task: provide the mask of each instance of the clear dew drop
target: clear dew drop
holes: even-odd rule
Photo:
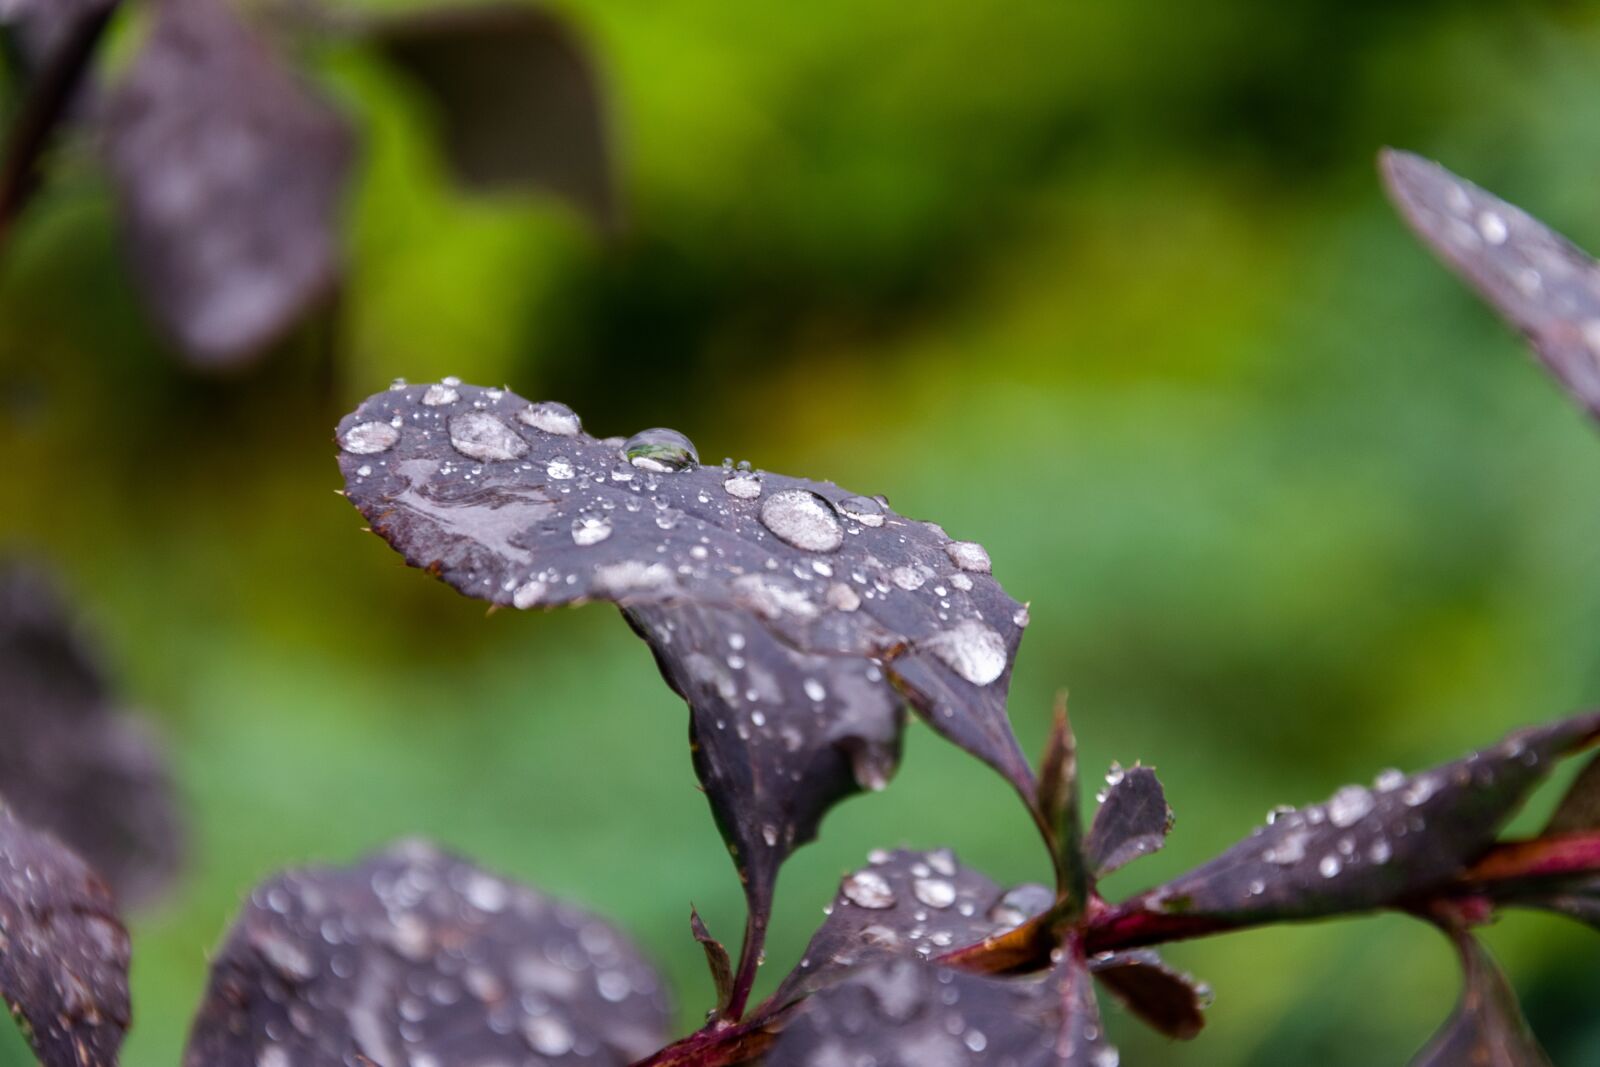
[[[919,571],[909,566],[894,567],[890,574],[891,580],[901,589],[907,591],[914,591],[921,588],[925,583],[925,578]]]
[[[975,542],[965,541],[952,541],[945,546],[947,554],[955,565],[965,571],[988,574],[992,569],[991,559],[983,546]]]
[[[1331,879],[1338,876],[1342,869],[1342,862],[1338,856],[1330,853],[1322,858],[1318,866],[1319,872],[1324,879]]]
[[[527,1019],[523,1025],[523,1034],[530,1047],[542,1056],[563,1056],[574,1048],[575,1038],[571,1030],[564,1021],[553,1015],[540,1015]]]
[[[520,422],[547,433],[563,436],[576,436],[581,430],[581,419],[571,408],[564,404],[553,401],[545,401],[532,404],[518,413],[517,417]]]
[[[795,548],[815,552],[829,552],[838,549],[843,541],[843,530],[831,504],[816,493],[802,489],[788,489],[768,496],[761,506],[760,521],[776,537]]]
[[[451,444],[459,453],[473,459],[487,462],[510,460],[520,458],[528,453],[529,447],[526,441],[497,417],[483,411],[470,411],[451,416],[448,425]]]
[[[348,431],[341,438],[341,446],[345,451],[359,455],[369,455],[383,452],[391,448],[398,442],[400,435],[398,429],[389,423],[374,421],[359,424]]]
[[[1368,858],[1373,864],[1381,866],[1386,863],[1392,858],[1393,850],[1387,839],[1379,838],[1372,842],[1368,849]]]
[[[675,430],[660,427],[643,430],[631,437],[623,445],[623,451],[630,464],[636,468],[657,473],[668,473],[682,471],[698,464],[698,454],[691,440],[685,435]]]
[[[950,882],[942,879],[925,878],[914,880],[913,891],[918,900],[930,907],[940,909],[947,908],[955,902],[956,890]]]
[[[839,510],[848,518],[864,526],[874,528],[883,527],[885,520],[885,510],[882,504],[873,498],[862,496],[851,496],[840,503]]]
[[[965,619],[925,642],[925,647],[959,675],[972,684],[982,686],[993,683],[1003,674],[1007,665],[1007,652],[1004,639],[993,629],[974,619]]]
[[[1490,211],[1485,211],[1479,215],[1477,222],[1478,228],[1484,239],[1489,245],[1499,245],[1504,243],[1508,236],[1508,228],[1504,219],[1497,213]]]
[[[558,456],[550,460],[546,467],[546,475],[553,480],[571,480],[575,475],[575,468],[569,459],[564,456]]]
[[[744,500],[752,500],[758,498],[762,492],[762,484],[759,475],[748,471],[736,471],[726,477],[723,483],[723,488],[728,495]]]
[[[604,515],[581,515],[572,522],[572,540],[580,547],[592,546],[605,540],[612,534],[612,525]]]
[[[1327,809],[1330,822],[1336,827],[1345,828],[1355,824],[1372,811],[1375,805],[1375,799],[1368,790],[1358,785],[1349,785],[1338,790],[1328,802]]]
[[[513,595],[513,604],[516,608],[525,610],[539,604],[547,591],[546,583],[536,580],[531,580],[515,588]]]
[[[426,406],[432,407],[449,405],[455,403],[459,398],[459,393],[456,388],[450,385],[440,383],[430,385],[425,392],[421,402]]]
[[[848,901],[859,907],[871,910],[881,910],[893,907],[897,901],[887,880],[875,871],[863,870],[851,874],[842,884],[841,891]]]
[[[1375,778],[1373,788],[1380,793],[1392,792],[1405,784],[1405,774],[1397,768],[1391,768],[1381,771]]]

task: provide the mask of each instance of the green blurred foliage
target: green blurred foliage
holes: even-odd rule
[[[1428,763],[1600,697],[1600,446],[1590,425],[1524,358],[1517,343],[1412,241],[1382,199],[1370,163],[1383,142],[1421,150],[1600,248],[1600,18],[1585,4],[1221,0],[1195,9],[1148,0],[1112,4],[572,3],[561,6],[589,37],[609,80],[629,223],[619,239],[600,241],[559,205],[533,198],[467,202],[449,191],[413,92],[352,49],[320,56],[329,86],[362,126],[367,162],[350,206],[350,276],[336,308],[251,371],[214,379],[186,373],[148,326],[117,254],[115,224],[86,148],[68,151],[0,266],[0,549],[45,556],[61,568],[134,698],[167,732],[195,826],[193,869],[167,904],[136,917],[134,1067],[175,1063],[213,946],[249,885],[282,864],[348,858],[400,834],[423,833],[621,920],[664,962],[690,1025],[713,998],[686,921],[690,901],[730,940],[742,922],[738,887],[689,770],[683,709],[610,609],[494,617],[401,563],[338,497],[330,429],[338,415],[392,378],[452,375],[573,402],[601,435],[668,423],[691,433],[703,454],[832,479],[988,545],[1006,587],[1033,606],[1011,702],[1018,733],[1037,749],[1056,688],[1068,685],[1086,768],[1139,758],[1160,768],[1179,818],[1168,852],[1117,875],[1108,890],[1127,892],[1202,860],[1248,830],[1273,803],[1315,800],[1384,766]],[[1400,1063],[1447,1014],[1457,983],[1444,940],[1404,919],[1242,934],[1172,950],[1219,991],[1209,1030],[1193,1046],[1171,1047],[1109,1010],[1127,1064]],[[1004,785],[917,726],[893,789],[843,806],[785,871],[763,989],[795,961],[838,877],[874,846],[948,844],[1001,879],[1044,879],[1048,860]],[[1600,947],[1588,933],[1543,917],[1511,917],[1490,934],[1557,1063],[1600,1057]],[[0,1063],[23,1062],[8,1035]]]

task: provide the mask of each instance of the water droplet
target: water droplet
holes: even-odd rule
[[[1333,854],[1328,854],[1319,862],[1318,869],[1322,877],[1326,879],[1331,879],[1337,876],[1342,870],[1342,863],[1338,856]]]
[[[1381,793],[1391,792],[1401,787],[1405,782],[1405,774],[1398,769],[1390,768],[1380,772],[1374,780],[1374,789]]]
[[[769,847],[776,847],[779,837],[778,830],[776,826],[772,824],[765,824],[762,829],[763,839]]]
[[[811,701],[819,703],[825,700],[827,696],[827,691],[823,684],[817,679],[808,677],[804,680],[803,687],[806,694]]]
[[[1508,228],[1503,218],[1497,213],[1490,211],[1485,211],[1478,216],[1478,228],[1484,239],[1489,245],[1500,245],[1506,241],[1508,234]]]
[[[454,403],[459,399],[459,394],[456,388],[441,383],[430,385],[422,397],[422,403],[426,406],[442,406]]]
[[[604,541],[612,534],[611,522],[604,515],[581,515],[572,523],[572,538],[577,545],[587,547]]]
[[[538,1053],[545,1056],[562,1056],[572,1050],[575,1039],[571,1030],[559,1017],[552,1015],[542,1015],[525,1019],[523,1026],[523,1034],[529,1045]]]
[[[1305,857],[1306,846],[1310,833],[1304,830],[1295,830],[1290,832],[1263,853],[1263,859],[1267,862],[1280,866],[1289,866],[1299,862]]]
[[[724,480],[723,487],[729,495],[739,499],[750,500],[758,498],[762,491],[762,484],[759,475],[746,471],[736,471]]]
[[[965,619],[925,642],[925,647],[959,675],[973,684],[982,686],[995,682],[1004,672],[1008,661],[1005,640],[994,630],[974,619]]]
[[[1380,865],[1387,863],[1392,856],[1392,847],[1386,839],[1378,838],[1369,846],[1368,856],[1373,864]]]
[[[545,582],[535,580],[531,580],[515,588],[513,595],[513,605],[519,609],[526,609],[536,606],[543,598],[548,588]]]
[[[1402,794],[1402,800],[1407,806],[1417,807],[1429,800],[1440,788],[1441,782],[1432,776],[1424,775],[1417,778],[1408,785]]]
[[[925,577],[915,569],[908,566],[899,566],[892,570],[890,576],[892,581],[900,588],[907,591],[914,591],[922,587],[925,583]]]
[[[527,454],[529,446],[518,434],[493,415],[480,411],[471,411],[451,416],[448,425],[451,444],[460,453],[470,458],[482,461],[499,461],[517,459]]]
[[[946,552],[954,564],[963,570],[987,574],[991,572],[992,566],[989,555],[982,545],[968,541],[952,541],[945,546]]]
[[[581,419],[571,408],[564,404],[553,401],[545,401],[532,404],[517,414],[518,421],[547,433],[563,436],[576,436],[581,430]]]
[[[930,907],[944,909],[954,903],[956,896],[955,888],[950,882],[940,879],[917,879],[913,884],[913,891],[918,900]]]
[[[839,510],[847,517],[863,526],[874,528],[883,527],[885,520],[885,511],[883,505],[873,498],[861,496],[851,496],[840,503]]]
[[[871,910],[880,910],[893,907],[896,902],[892,889],[886,879],[875,871],[863,870],[854,873],[845,879],[841,888],[844,897],[854,905]]]
[[[843,531],[832,506],[823,498],[810,490],[788,489],[768,496],[761,506],[760,520],[776,537],[795,548],[816,552],[829,552],[839,548],[843,540]]]
[[[341,439],[341,445],[344,450],[353,454],[366,455],[380,453],[389,449],[398,442],[400,435],[398,430],[388,423],[372,421],[359,424],[345,433]]]
[[[978,1029],[969,1029],[963,1039],[969,1050],[975,1053],[983,1052],[987,1046],[987,1037]]]
[[[847,585],[839,581],[830,585],[825,594],[826,602],[832,607],[841,611],[852,612],[858,609],[861,603],[859,595]]]
[[[1344,828],[1353,825],[1373,810],[1375,803],[1373,796],[1367,789],[1357,785],[1349,785],[1338,790],[1328,802],[1327,809],[1330,821],[1337,827]]]
[[[698,463],[698,455],[694,445],[686,435],[668,428],[651,428],[639,432],[627,440],[622,448],[631,466],[648,471],[662,473],[682,471]]]

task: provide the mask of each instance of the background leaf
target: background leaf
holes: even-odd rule
[[[1089,960],[1089,968],[1094,977],[1123,1004],[1126,1009],[1163,1035],[1180,1040],[1190,1040],[1197,1036],[1205,1025],[1204,1009],[1209,1006],[1210,990],[1187,975],[1169,968],[1157,953],[1146,949],[1128,952],[1099,954]]]
[[[1526,1024],[1514,993],[1485,948],[1466,931],[1447,931],[1460,956],[1464,973],[1464,987],[1456,1008],[1450,1019],[1411,1062],[1412,1067],[1549,1067],[1550,1062]]]
[[[654,971],[621,933],[593,915],[477,868],[422,841],[403,842],[348,868],[310,868],[270,878],[252,893],[213,964],[209,988],[192,1030],[183,1062],[189,1067],[344,1067],[359,1056],[377,1064],[521,1062],[532,1054],[552,1063],[575,1062],[621,1067],[663,1044],[670,1021],[665,993]]]

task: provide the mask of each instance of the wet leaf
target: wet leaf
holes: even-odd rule
[[[691,908],[691,930],[695,939],[703,948],[716,992],[717,1001],[715,1013],[719,1015],[726,1011],[730,1002],[734,981],[733,967],[728,953],[723,944],[712,936],[695,909]]]
[[[667,681],[690,703],[695,765],[746,885],[756,935],[764,928],[778,866],[794,848],[812,838],[823,813],[843,795],[886,784],[898,758],[902,692],[927,713],[933,728],[1002,770],[1032,804],[1034,782],[1005,716],[1005,695],[1025,616],[991,577],[983,550],[830,484],[764,472],[698,466],[691,443],[670,431],[648,430],[629,442],[588,437],[569,409],[449,381],[378,393],[340,423],[341,463],[349,496],[377,532],[407,558],[469,596],[516,607],[546,607],[595,599],[615,601],[650,644]]]
[[[24,824],[6,807],[0,805],[0,991],[45,1067],[114,1067],[130,1018],[128,979],[130,945],[108,889],[83,861],[52,837]]]
[[[57,590],[41,572],[15,565],[0,568],[0,732],[7,740],[0,748],[0,793],[23,821],[58,837],[81,855],[111,884],[124,906],[148,900],[169,882],[182,860],[184,834],[164,756],[138,720],[117,705],[94,650],[70,622]]]
[[[261,39],[238,20],[225,0],[160,0],[148,40],[108,102],[105,117],[105,143],[134,271],[157,318],[196,365],[219,366],[242,362],[274,342],[331,292],[338,274],[337,215],[352,154],[350,137],[340,117],[298,82]]]
[[[1373,787],[1346,786],[1324,804],[1280,812],[1272,822],[1212,861],[1141,897],[1139,903],[1153,911],[1230,921],[1307,918],[1381,907],[1424,893],[1457,876],[1492,844],[1499,829],[1562,757],[1593,742],[1600,733],[1600,715],[1589,714],[1551,725],[1520,730],[1496,746],[1408,778],[1395,770],[1380,775]]]
[[[1444,167],[1409,153],[1387,150],[1381,156],[1381,169],[1392,199],[1411,228],[1502,317],[1525,336],[1543,363],[1592,414],[1600,415],[1600,271],[1592,258],[1527,213],[1447,171]]]
[[[1041,885],[1023,885],[1007,892],[982,873],[964,866],[948,849],[927,852],[903,850],[873,852],[868,865],[844,877],[824,921],[809,942],[800,963],[783,982],[771,1003],[778,1008],[836,983],[857,968],[896,957],[928,958],[977,942],[1050,909],[1055,894]]]
[[[1127,770],[1114,766],[1108,777],[1104,799],[1093,820],[1086,845],[1088,859],[1096,877],[1104,877],[1140,857],[1161,850],[1173,824],[1173,814],[1166,801],[1163,788],[1153,769],[1137,766]]]
[[[1076,742],[1069,722],[1065,693],[1058,697],[1053,724],[1042,762],[1039,778],[1039,809],[1047,823],[1057,878],[1060,918],[1075,922],[1087,905],[1090,887],[1090,874],[1083,850],[1081,803],[1077,773]]]
[[[586,45],[566,22],[547,10],[522,4],[498,3],[424,11],[376,20],[367,25],[365,34],[377,44],[382,54],[414,80],[427,95],[455,178],[468,188],[483,191],[542,189],[563,197],[603,227],[613,225],[617,209],[612,157],[600,78]]]
[[[1551,1064],[1524,1020],[1517,998],[1485,948],[1468,933],[1455,931],[1449,933],[1460,955],[1464,972],[1464,990],[1451,1018],[1411,1062],[1412,1067],[1547,1067]]]
[[[879,1067],[931,1067],[937,1065],[1028,1067],[1115,1067],[1117,1054],[1106,1042],[1089,978],[1081,958],[1068,953],[1053,970],[1037,977],[1001,979],[980,976],[910,959],[889,960],[858,971],[844,981],[806,1000],[798,1016],[788,1024],[764,1061],[768,1067],[811,1067],[818,1064],[872,1063]]]
[[[1542,836],[1569,834],[1592,830],[1600,830],[1600,757],[1591,758],[1564,795],[1545,828]]]
[[[1204,1011],[1210,1000],[1210,990],[1190,976],[1169,968],[1157,953],[1146,949],[1126,952],[1102,954],[1089,959],[1090,971],[1106,990],[1112,993],[1128,1011],[1165,1036],[1180,1040],[1190,1040],[1199,1034],[1205,1023]]]
[[[420,842],[403,842],[350,868],[310,868],[276,876],[255,888],[213,964],[209,988],[191,1033],[184,1060],[186,1067],[337,1067],[365,1059],[377,1064],[522,1062],[536,1055],[540,1062],[622,1066],[660,1046],[671,1016],[657,975],[622,934],[593,915],[536,893]]]

